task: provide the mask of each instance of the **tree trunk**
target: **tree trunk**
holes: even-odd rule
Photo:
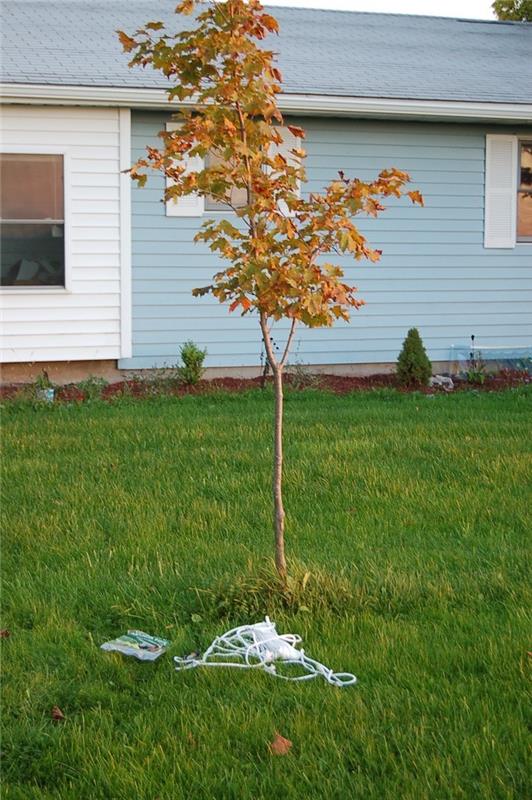
[[[285,556],[284,533],[285,514],[283,505],[282,492],[283,446],[283,367],[278,365],[273,368],[274,379],[275,399],[274,447],[273,491],[274,507],[275,553],[275,563],[277,571],[283,583],[286,584],[287,572]]]

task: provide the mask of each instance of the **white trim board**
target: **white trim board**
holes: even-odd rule
[[[279,106],[283,112],[304,115],[363,117],[369,116],[408,119],[455,120],[490,121],[496,123],[532,123],[532,103],[507,103],[350,97],[300,94],[281,94],[278,99]],[[170,104],[165,90],[141,88],[49,85],[31,84],[4,84],[0,85],[0,94],[4,103],[55,105],[109,106],[135,108],[168,108]]]
[[[119,116],[119,167],[120,171],[119,182],[120,210],[119,216],[120,220],[120,358],[128,358],[132,357],[132,275],[131,230],[132,221],[131,210],[131,177],[126,171],[131,165],[131,113],[129,108],[120,108],[118,112]]]

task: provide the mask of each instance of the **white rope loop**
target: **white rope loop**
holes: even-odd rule
[[[298,650],[296,645],[302,642],[301,637],[295,634],[278,634],[274,625],[267,616],[264,622],[237,627],[216,638],[202,656],[174,657],[177,671],[191,669],[202,666],[253,669],[261,669],[276,677],[291,681],[300,681],[312,679],[320,676],[330,684],[339,687],[344,687],[356,684],[357,678],[352,673],[336,673],[319,662],[306,656],[303,649]],[[279,661],[287,665],[295,665],[304,669],[306,674],[291,676],[277,672],[274,661]]]

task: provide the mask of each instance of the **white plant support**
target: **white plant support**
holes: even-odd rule
[[[278,634],[275,625],[267,616],[264,622],[237,627],[216,638],[201,657],[195,654],[183,658],[175,656],[176,670],[192,669],[200,666],[215,667],[231,667],[249,669],[261,669],[277,677],[292,681],[308,680],[321,676],[330,684],[339,687],[343,687],[355,684],[358,680],[352,673],[336,673],[322,664],[306,656],[303,649],[297,649],[295,645],[301,643],[301,637],[294,634]],[[281,661],[287,665],[296,665],[304,669],[304,674],[292,676],[282,674],[276,670],[275,661]]]

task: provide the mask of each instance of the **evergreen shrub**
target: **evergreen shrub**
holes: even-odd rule
[[[419,385],[428,385],[432,372],[432,364],[428,357],[418,330],[412,327],[408,332],[406,337],[403,343],[401,351],[398,357],[396,373],[401,384],[406,386]]]

